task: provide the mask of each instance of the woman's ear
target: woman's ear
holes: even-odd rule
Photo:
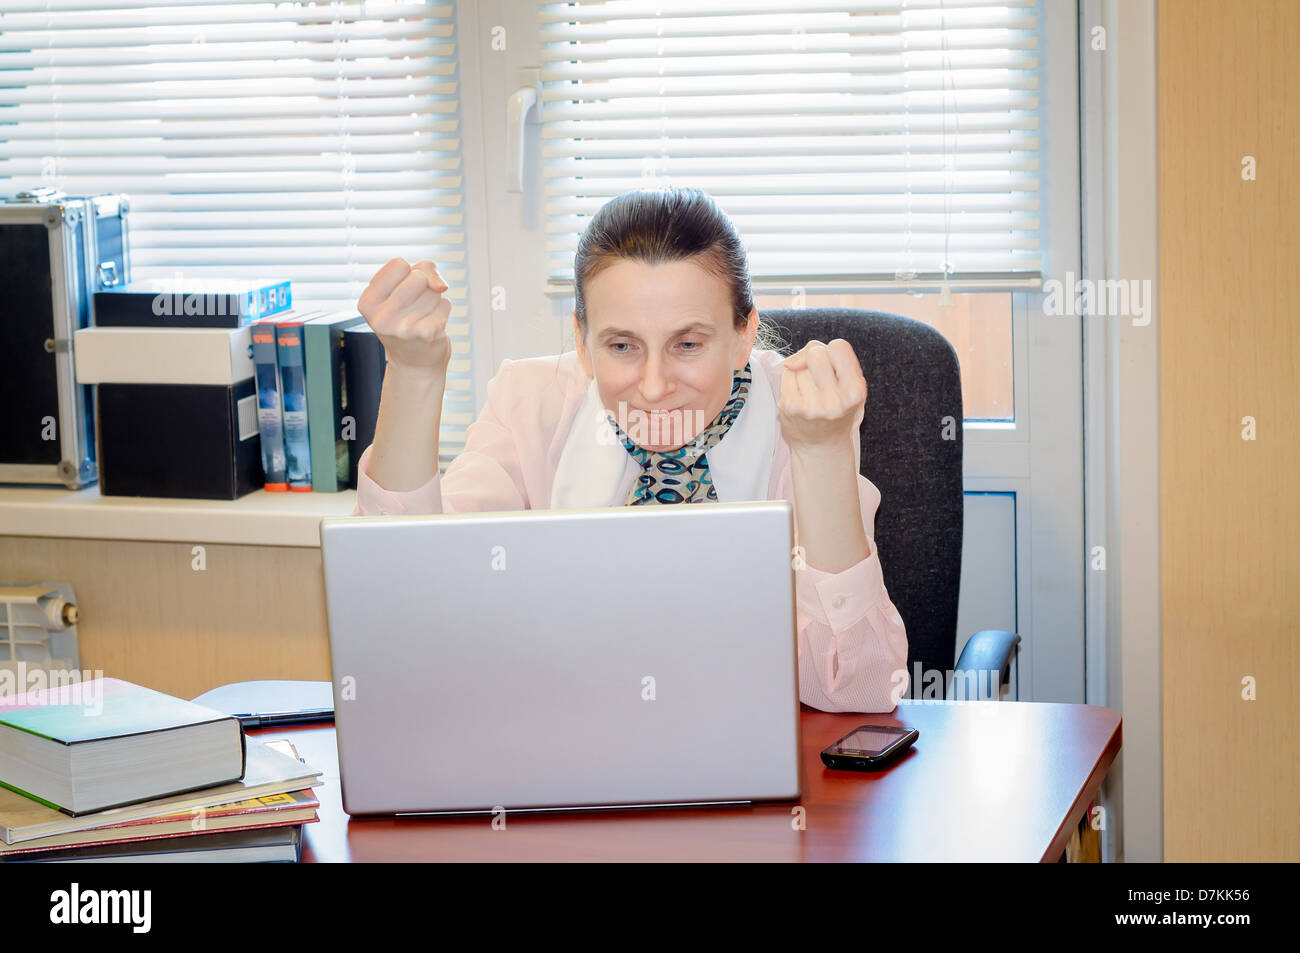
[[[759,315],[756,307],[752,307],[750,312],[745,330],[741,337],[742,343],[740,349],[741,353],[737,355],[735,370],[742,370],[749,359],[756,338],[759,325]]]

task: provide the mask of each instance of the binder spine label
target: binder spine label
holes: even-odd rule
[[[238,438],[241,442],[250,439],[259,434],[259,426],[257,400],[256,394],[237,400],[237,416]]]

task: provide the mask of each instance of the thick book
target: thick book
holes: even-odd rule
[[[348,415],[355,430],[349,464],[348,487],[357,487],[357,474],[360,456],[374,439],[382,389],[382,383],[387,363],[386,354],[382,343],[369,325],[358,325],[344,330],[343,358],[348,404]]]
[[[245,776],[238,781],[177,796],[152,800],[71,818],[64,813],[0,787],[0,837],[6,844],[19,844],[47,837],[182,812],[189,812],[258,797],[278,795],[319,785],[321,772],[303,763],[290,743],[282,740],[263,742],[248,738]]]
[[[192,834],[187,836],[22,854],[5,860],[9,863],[203,863],[298,862],[301,858],[302,824],[291,824],[239,830]]]
[[[262,317],[291,309],[291,290],[289,281],[270,282],[215,278],[195,279],[150,279],[129,281],[117,287],[96,291],[93,298],[94,324],[100,327],[224,328],[238,328],[249,324]]]
[[[311,449],[312,490],[319,492],[337,492],[348,488],[351,448],[353,444],[351,428],[345,428],[344,418],[349,411],[343,367],[343,341],[345,329],[364,323],[364,318],[354,311],[344,309],[305,322],[303,326],[309,436]]]
[[[237,781],[245,775],[246,739],[238,718],[118,679],[104,677],[0,698],[0,785],[71,816]]]
[[[279,366],[281,403],[284,436],[286,481],[291,491],[309,493],[312,489],[310,449],[303,341],[303,323],[300,317],[286,319],[282,318],[275,323],[277,361]]]
[[[112,825],[30,840],[16,845],[0,844],[0,858],[9,859],[25,853],[139,841],[240,829],[316,822],[319,801],[309,789],[168,814],[160,817],[136,819]]]

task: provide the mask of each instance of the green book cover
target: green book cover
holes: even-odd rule
[[[165,730],[232,718],[227,714],[117,679],[103,678],[68,684],[14,696],[0,696],[0,724],[64,744],[70,744]]]
[[[54,790],[66,790],[57,780],[35,771],[24,761],[10,761],[11,750],[20,750],[11,733],[19,732],[43,739],[72,752],[85,743],[165,732],[208,724],[230,723],[238,740],[238,777],[243,777],[246,754],[244,734],[237,719],[228,714],[118,679],[100,678],[62,684],[21,694],[0,696],[0,737],[6,753],[0,756],[0,786],[73,817],[117,805],[85,802],[75,776],[75,758],[69,762],[74,775],[66,780],[74,792],[70,804],[57,804],[49,799]],[[160,765],[155,761],[143,769],[152,783],[161,783]],[[179,793],[186,788],[147,791],[141,797],[156,797]],[[234,780],[222,764],[219,777],[202,786],[209,786]],[[192,788],[198,783],[192,770],[184,783]]]
[[[344,329],[364,322],[364,318],[354,311],[343,310],[331,313],[304,323],[303,327],[308,421],[312,482],[313,490],[319,492],[337,492],[348,487],[350,443],[341,434],[345,402],[342,368],[342,334]]]

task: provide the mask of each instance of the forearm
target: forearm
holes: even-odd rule
[[[445,374],[413,370],[406,366],[389,362],[385,371],[375,437],[368,463],[368,475],[380,486],[391,491],[404,492],[416,489],[428,482],[437,472],[441,412],[446,383]]]
[[[862,518],[857,483],[858,465],[851,440],[846,440],[844,444],[831,447],[792,447],[792,473],[798,529],[798,543],[803,547],[805,563],[823,572],[838,573],[860,562],[871,554]]]

